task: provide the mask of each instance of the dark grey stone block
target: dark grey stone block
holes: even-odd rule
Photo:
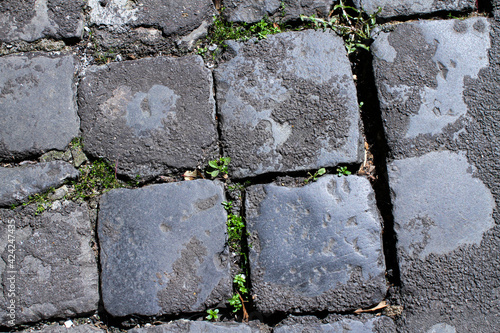
[[[207,333],[251,333],[270,332],[270,328],[269,328],[263,324],[252,322],[246,324],[240,323],[214,323],[199,321],[178,320],[162,325],[137,328],[127,331],[131,333],[196,333],[200,332]]]
[[[247,227],[251,235],[249,241],[252,245],[250,249],[251,280],[254,293],[254,302],[258,310],[268,313],[277,311],[308,312],[325,310],[332,311],[344,311],[376,304],[382,300],[386,292],[385,269],[381,241],[381,220],[375,204],[374,194],[367,179],[356,176],[340,177],[328,175],[319,178],[317,182],[298,188],[281,187],[273,184],[265,185],[257,185],[249,187],[246,201]]]
[[[15,0],[3,0],[0,4],[0,41],[4,42],[23,41],[31,42],[43,38],[54,38],[59,39],[80,38],[82,34],[84,22],[83,7],[86,1],[82,0],[65,1],[67,0],[27,0],[23,1]]]
[[[61,318],[78,315],[83,315],[97,310],[99,298],[97,265],[94,252],[90,246],[91,236],[90,220],[86,203],[80,206],[67,200],[34,217],[30,206],[13,210],[0,209],[0,243],[1,252],[0,271],[3,288],[0,289],[0,325],[12,326],[9,307],[11,300],[15,299],[15,324],[19,324],[53,318]],[[10,251],[15,245],[15,258]]]
[[[178,58],[158,57],[118,63],[92,68],[87,73],[80,85],[79,98],[80,107],[79,112],[81,119],[84,142],[84,150],[95,157],[104,157],[117,166],[118,173],[134,177],[138,175],[145,177],[152,177],[176,169],[193,168],[218,154],[215,114],[215,105],[212,89],[212,75],[198,55]]]
[[[79,136],[79,121],[75,104],[76,89],[74,78],[75,65],[73,56],[69,55],[53,56],[47,56],[39,54],[29,54],[4,57],[0,58],[0,119],[0,159],[19,159],[35,154],[41,154],[50,149],[64,150],[73,137]]]
[[[461,246],[480,243],[484,233],[494,226],[492,215],[495,204],[492,194],[479,178],[473,178],[473,168],[468,162],[464,154],[459,154],[447,151],[429,153],[423,156],[393,161],[388,167],[390,185],[393,197],[392,201],[394,206],[393,210],[395,227],[398,238],[398,251],[403,252],[409,257],[424,259],[431,254],[442,255],[451,252]],[[403,282],[405,277],[404,271],[405,265],[404,256],[400,260],[403,270]]]
[[[223,13],[229,21],[253,23],[259,21],[264,17],[274,15],[285,21],[295,19],[299,19],[301,15],[311,16],[312,15],[326,17],[329,13],[334,2],[333,0],[303,0],[299,1],[289,0],[282,1],[278,0],[267,0],[263,1],[255,0],[223,0],[222,3],[224,9]]]
[[[392,154],[405,156],[420,152],[431,145],[438,147],[442,141],[454,142],[463,132],[466,122],[470,116],[464,95],[466,79],[477,79],[480,71],[489,65],[488,50],[491,46],[490,37],[490,23],[484,16],[462,20],[447,20],[423,21],[399,24],[390,32],[379,32],[372,47],[374,58],[374,70],[379,99],[388,142]]]
[[[43,192],[52,187],[57,187],[63,184],[65,180],[77,178],[79,173],[70,163],[59,161],[42,163],[11,168],[0,167],[0,182],[2,186],[0,189],[0,206],[8,206],[14,204],[22,203],[31,195]]]
[[[221,203],[224,199],[222,184],[204,180],[196,180],[150,186],[134,190],[124,189],[112,190],[101,197],[98,230],[101,249],[102,283],[102,297],[105,309],[113,316],[167,314],[203,311],[216,306],[230,297],[232,283],[225,251],[226,213]]]
[[[350,66],[342,39],[332,32],[307,30],[300,32],[289,32],[273,35],[257,43],[227,42],[235,56],[215,70],[218,109],[221,119],[221,129],[224,154],[231,157],[231,175],[237,178],[257,175],[269,172],[283,172],[333,166],[342,163],[360,162],[360,139],[358,103]]]
[[[105,333],[106,331],[97,327],[90,325],[86,324],[77,326],[73,326],[67,329],[65,326],[56,324],[33,330],[33,328],[31,328],[20,332],[27,333],[31,332],[52,333]]]
[[[379,7],[382,9],[378,16],[386,18],[391,17],[410,16],[422,14],[428,14],[443,11],[452,11],[456,12],[463,11],[471,11],[476,9],[476,0],[425,0],[421,1],[407,0],[354,0],[354,4],[358,9],[362,9],[368,13],[372,14],[377,12]]]
[[[324,324],[320,323],[300,324],[285,325],[277,327],[273,331],[273,333],[300,333],[304,332],[333,333],[343,333],[345,332],[362,333],[395,332],[396,328],[393,321],[387,317],[378,317],[365,320],[344,319],[336,322]]]
[[[159,27],[165,35],[183,35],[199,27],[205,22],[212,22],[212,17],[215,13],[215,9],[212,1],[208,0],[178,0],[174,1],[152,0],[140,0],[136,1],[120,0],[89,0],[88,4],[91,9],[90,14],[90,23],[100,26],[107,26],[109,29],[119,31],[125,30],[131,27]]]

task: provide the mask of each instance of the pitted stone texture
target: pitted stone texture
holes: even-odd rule
[[[215,103],[213,97],[211,72],[205,68],[200,56],[188,56],[179,58],[157,57],[111,64],[87,70],[87,74],[80,84],[79,100],[80,106],[79,112],[81,119],[84,142],[84,150],[95,157],[104,157],[117,166],[118,173],[133,177],[152,177],[175,169],[194,168],[205,160],[213,158],[217,153],[217,133],[215,119]]]
[[[398,236],[398,250],[413,258],[425,259],[431,254],[442,255],[451,252],[461,246],[480,243],[484,233],[494,226],[492,214],[496,204],[489,189],[483,184],[481,180],[472,176],[473,169],[463,154],[458,154],[447,151],[429,153],[423,156],[394,161],[388,165],[389,178],[392,196],[395,229]],[[400,260],[404,269],[405,263]]]
[[[73,56],[69,55],[55,56],[47,56],[34,53],[24,55],[9,56],[0,58],[0,120],[0,159],[19,159],[35,154],[41,154],[50,149],[64,150],[71,140],[79,134],[79,121],[76,109],[76,87],[74,81],[75,64]]]
[[[266,0],[262,1],[256,0],[223,0],[222,4],[224,8],[224,14],[229,21],[253,23],[259,21],[263,18],[274,14],[278,16],[283,20],[299,19],[301,15],[311,16],[312,15],[324,17],[328,15],[334,2],[331,0],[287,0],[283,1],[277,0]]]
[[[70,1],[64,0],[3,0],[0,4],[0,41],[4,42],[23,41],[31,42],[43,38],[54,38],[59,39],[80,38],[82,34],[84,22],[83,9],[85,2],[82,0],[74,0]]]
[[[218,109],[221,119],[221,128],[224,154],[232,159],[230,167],[231,174],[236,178],[253,176],[269,172],[283,172],[310,169],[360,161],[360,135],[357,99],[350,66],[342,39],[331,32],[307,30],[300,32],[288,32],[274,35],[256,43],[252,41],[247,43],[227,42],[236,56],[215,70]]]
[[[175,313],[204,311],[208,308],[214,307],[229,298],[231,293],[231,281],[228,262],[225,254],[226,213],[221,203],[224,199],[222,184],[205,180],[195,180],[168,184],[154,185],[134,190],[124,189],[110,191],[102,197],[100,204],[98,231],[101,249],[102,283],[102,295],[104,306],[112,316],[171,314]]]
[[[211,22],[215,11],[212,0],[178,0],[174,1],[152,0],[140,0],[136,1],[124,0],[89,0],[88,4],[91,9],[90,14],[90,23],[100,26],[105,26],[111,30],[122,31],[129,28],[144,27],[159,27],[165,35],[182,35],[194,30],[203,24],[203,22]]]
[[[379,303],[383,298],[386,291],[384,272],[385,268],[381,246],[381,220],[375,204],[374,194],[368,181],[358,176],[340,177],[328,175],[320,178],[316,182],[300,188],[281,187],[274,184],[249,186],[246,202],[247,228],[251,235],[249,241],[253,245],[250,249],[251,279],[255,297],[254,301],[258,310],[268,313],[277,311],[308,312],[325,310],[332,311],[343,311]]]
[[[57,187],[63,184],[65,180],[77,178],[79,173],[70,163],[59,161],[42,163],[11,168],[0,167],[0,182],[2,186],[0,189],[0,206],[7,206],[20,203],[24,201],[31,195],[43,192],[52,187]]]
[[[11,276],[15,275],[16,312],[15,323],[19,324],[53,318],[62,318],[78,315],[83,315],[97,310],[99,298],[98,287],[98,271],[94,253],[90,246],[91,236],[90,220],[86,204],[80,205],[67,201],[54,205],[38,216],[34,216],[35,208],[29,206],[12,210],[0,209],[0,245],[2,250],[0,264],[2,287],[0,291],[0,325],[11,326],[9,311],[6,307],[10,304],[9,289]],[[15,262],[9,261],[9,244],[13,234],[15,241]],[[15,225],[15,230],[11,229],[8,225]]]
[[[394,323],[389,317],[378,317],[365,320],[344,319],[336,322],[324,324],[319,322],[313,323],[299,324],[285,325],[274,328],[273,333],[301,333],[305,332],[328,333],[342,333],[346,332],[365,333],[370,333],[395,332],[396,328]]]
[[[137,328],[127,331],[130,333],[199,333],[261,333],[267,332],[268,333],[272,330],[263,324],[252,322],[247,324],[237,323],[214,323],[199,321],[178,320],[162,325]]]
[[[374,71],[388,143],[394,155],[403,154],[414,151],[416,143],[424,147],[437,141],[456,140],[463,131],[466,119],[470,116],[464,97],[465,81],[469,78],[477,78],[480,70],[489,65],[488,52],[490,45],[490,23],[486,18],[478,17],[464,20],[424,21],[405,23],[396,26],[392,32],[380,32],[372,47],[374,58]]]
[[[476,9],[476,0],[422,0],[418,1],[410,0],[354,0],[354,4],[358,9],[362,9],[369,14],[377,13],[380,7],[381,11],[377,16],[385,18],[391,17],[410,16],[422,14],[428,14],[443,11],[452,11],[456,12],[463,11],[471,11]]]
[[[56,324],[33,330],[33,328],[26,330],[20,332],[27,333],[31,332],[52,333],[105,333],[106,331],[98,328],[94,326],[86,324],[77,326],[73,326],[67,329],[65,326]]]

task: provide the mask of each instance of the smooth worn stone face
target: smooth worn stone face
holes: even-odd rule
[[[484,233],[495,225],[492,215],[495,204],[492,194],[480,179],[472,177],[473,168],[468,162],[464,155],[446,151],[441,152],[432,152],[422,156],[394,161],[388,165],[389,180],[393,198],[393,209],[395,228],[398,239],[398,249],[413,258],[425,259],[431,254],[442,255],[453,251],[461,246],[471,244],[479,244]]]
[[[19,159],[44,152],[51,149],[64,150],[73,137],[78,136],[80,123],[77,114],[75,99],[76,95],[76,87],[74,81],[75,64],[73,56],[69,55],[55,56],[46,56],[34,53],[20,56],[19,55],[0,58],[0,120],[0,159]]]
[[[326,310],[331,311],[342,311],[377,303],[383,299],[386,290],[384,273],[385,269],[381,245],[381,220],[375,204],[374,194],[368,181],[358,176],[340,177],[330,175],[321,177],[315,182],[300,188],[290,188],[273,185],[256,185],[249,188],[246,201],[247,227],[251,235],[249,241],[252,245],[250,249],[251,280],[255,295],[254,303],[259,310],[268,313],[279,311],[306,312]]]
[[[87,324],[77,326],[73,326],[68,328],[63,325],[53,324],[55,325],[50,325],[38,330],[33,330],[31,327],[30,329],[21,331],[21,332],[26,333],[34,332],[49,333],[105,333],[106,331],[94,326]]]
[[[110,29],[120,31],[132,27],[160,27],[162,31],[165,35],[174,35],[184,34],[197,28],[205,22],[211,21],[215,11],[212,1],[208,0],[178,0],[174,1],[152,0],[140,0],[136,1],[122,0],[89,0],[88,4],[91,9],[90,14],[90,22],[95,25],[106,26]]]
[[[456,12],[467,11],[471,11],[476,9],[476,0],[421,0],[417,1],[411,0],[354,0],[354,4],[358,9],[362,9],[370,14],[377,13],[380,6],[381,10],[378,16],[386,18],[390,17],[409,16],[421,14],[435,13],[441,11],[452,11]]]
[[[253,23],[273,14],[283,20],[299,19],[301,15],[311,16],[312,15],[324,17],[328,15],[334,1],[330,0],[317,0],[307,1],[287,0],[283,1],[277,0],[222,0],[222,4],[224,8],[223,13],[229,21]]]
[[[84,150],[95,157],[104,157],[115,165],[118,173],[134,177],[138,175],[145,177],[153,177],[173,169],[184,168],[193,168],[217,154],[217,133],[215,119],[215,103],[213,97],[211,72],[205,68],[202,59],[198,56],[188,56],[180,58],[157,57],[119,63],[94,68],[88,71],[80,86],[80,113],[84,142]]]
[[[17,0],[2,0],[0,7],[0,41],[4,42],[23,41],[31,42],[43,38],[53,38],[60,39],[81,38],[84,23],[83,8],[85,1],[81,0],[25,0],[21,1]]]
[[[231,281],[228,262],[225,253],[226,213],[221,203],[225,198],[221,184],[205,180],[196,180],[168,184],[154,185],[134,190],[124,189],[113,190],[105,194],[101,199],[98,220],[98,232],[101,250],[102,282],[102,299],[107,312],[114,316],[139,315],[154,315],[204,311],[208,308],[215,307],[230,297],[231,291]]]
[[[0,188],[0,206],[7,206],[20,203],[24,201],[31,195],[45,191],[52,187],[57,187],[63,184],[64,180],[77,178],[79,173],[70,163],[59,161],[52,161],[54,162],[41,163],[34,165],[29,165],[11,168],[0,167],[0,182],[2,185]]]
[[[231,175],[235,177],[247,177],[270,172],[283,172],[333,166],[339,163],[352,163],[360,161],[360,135],[357,99],[350,66],[342,39],[331,32],[307,30],[300,32],[287,32],[271,36],[256,43],[252,41],[247,43],[227,42],[236,56],[215,70],[218,110],[221,120],[221,129],[224,154],[231,157]]]
[[[462,20],[451,20],[421,21],[397,25],[392,32],[379,32],[372,47],[376,83],[389,145],[392,149],[396,146],[409,143],[416,139],[421,140],[430,140],[437,135],[445,135],[455,139],[460,131],[464,128],[463,121],[467,115],[467,106],[464,101],[464,79],[469,78],[477,78],[479,71],[489,65],[488,50],[490,46],[490,24],[486,18],[478,17]]]
[[[0,272],[3,286],[10,286],[0,289],[0,325],[10,326],[52,318],[63,318],[90,313],[97,310],[99,298],[97,265],[94,252],[90,246],[91,236],[90,220],[86,204],[80,205],[65,200],[37,216],[33,216],[36,208],[29,207],[12,210],[0,209],[0,249],[2,249],[0,265]],[[11,311],[8,307],[15,298],[15,321],[10,315]],[[15,247],[14,257],[11,251]]]
[[[395,332],[396,328],[393,321],[387,317],[379,317],[361,321],[362,320],[344,319],[336,322],[324,324],[320,323],[283,325],[274,329],[272,333],[299,333],[306,332],[329,333],[337,333],[352,332],[367,333],[390,332]]]
[[[167,333],[165,332],[174,333],[197,333],[201,332],[206,333],[259,333],[270,332],[270,329],[264,325],[251,322],[247,324],[239,323],[213,323],[202,321],[197,321],[180,320],[156,326],[152,326],[132,329],[128,333]]]

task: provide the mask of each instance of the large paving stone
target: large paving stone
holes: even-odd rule
[[[247,177],[268,172],[283,172],[333,166],[339,163],[352,163],[360,161],[360,138],[358,104],[350,66],[342,39],[331,32],[308,30],[300,32],[288,32],[274,35],[257,43],[227,42],[235,56],[215,70],[218,109],[221,119],[221,129],[224,154],[231,157],[231,174],[235,177]]]
[[[110,29],[119,31],[132,27],[159,27],[165,35],[174,35],[184,34],[193,30],[200,26],[205,22],[212,22],[212,17],[215,13],[215,9],[212,1],[208,0],[178,0],[174,1],[152,0],[140,0],[136,1],[122,0],[89,0],[88,4],[90,8],[90,23],[100,26],[106,26]]]
[[[324,0],[302,1],[287,0],[283,1],[277,0],[223,0],[222,4],[224,8],[223,12],[229,21],[253,23],[259,21],[263,18],[274,14],[281,19],[286,20],[299,19],[301,15],[311,16],[312,15],[324,17],[328,15],[334,2],[333,0]]]
[[[72,138],[78,136],[79,130],[79,120],[77,115],[75,99],[76,95],[76,88],[74,80],[75,62],[74,57],[70,55],[50,56],[33,53],[23,55],[17,55],[0,58],[0,119],[0,159],[17,159],[44,152],[52,149],[63,150],[68,145]]]
[[[43,38],[55,38],[60,39],[81,38],[84,23],[83,8],[85,0],[75,0],[71,1],[61,0],[3,0],[0,4],[0,41],[5,42],[19,41],[19,40],[31,42]]]
[[[476,9],[476,0],[423,0],[419,1],[409,0],[354,0],[354,3],[357,8],[362,9],[368,13],[376,13],[380,6],[381,10],[378,16],[386,18],[391,17],[410,16],[422,14],[428,14],[443,11],[452,11],[456,12],[463,11],[471,11]]]
[[[86,324],[77,326],[73,326],[69,328],[64,327],[66,326],[60,325],[55,324],[53,325],[47,326],[40,329],[27,329],[20,332],[27,333],[31,332],[52,333],[105,333],[106,331],[98,328],[94,326]]]
[[[258,310],[268,313],[279,311],[308,312],[325,310],[332,311],[342,311],[376,304],[382,300],[386,292],[385,269],[381,243],[381,220],[375,204],[374,194],[367,179],[356,176],[342,177],[328,175],[322,177],[316,182],[300,188],[290,188],[278,186],[274,184],[249,186],[246,202],[247,225],[252,245],[250,251],[251,277],[252,285],[255,296],[254,302]]]
[[[388,142],[392,154],[406,156],[417,153],[431,146],[437,147],[445,141],[453,142],[463,133],[466,122],[470,116],[464,93],[467,80],[477,79],[480,71],[489,65],[488,50],[491,46],[490,37],[490,23],[484,16],[462,20],[449,20],[423,21],[399,24],[390,32],[382,32],[378,34],[373,45],[375,78]]]
[[[202,311],[215,306],[229,298],[231,293],[231,280],[229,272],[229,262],[226,257],[225,250],[226,213],[221,203],[224,199],[223,189],[221,184],[203,180],[198,180],[150,186],[134,190],[124,189],[113,190],[103,196],[100,203],[98,230],[101,249],[102,285],[102,297],[105,309],[113,316],[124,316],[132,314],[145,315],[152,315]]]
[[[90,246],[91,236],[90,220],[86,203],[80,206],[68,201],[52,205],[52,208],[37,216],[33,216],[34,211],[28,206],[22,209],[10,210],[0,209],[0,243],[2,251],[0,265],[0,271],[3,287],[0,291],[0,325],[12,326],[13,323],[19,324],[47,319],[81,315],[96,311],[99,299],[97,265],[94,253]],[[11,312],[9,306],[14,309],[16,321],[12,322]],[[15,246],[15,257],[10,256],[13,245]]]
[[[145,177],[152,177],[175,169],[192,168],[217,155],[217,133],[215,119],[215,103],[213,97],[211,72],[205,68],[200,56],[188,56],[179,58],[160,57],[129,61],[97,67],[88,70],[80,85],[79,98],[80,107],[79,112],[81,119],[85,151],[96,157],[102,156],[117,166],[118,173],[134,177],[138,175]]]
[[[70,163],[59,161],[52,161],[54,162],[41,163],[34,165],[29,165],[11,168],[0,167],[0,182],[2,186],[0,189],[0,206],[7,206],[20,203],[24,201],[31,195],[43,192],[52,187],[57,187],[63,184],[66,180],[78,177],[79,173]]]
[[[323,324],[318,322],[317,323],[299,324],[283,325],[278,327],[273,330],[273,333],[301,333],[305,332],[328,333],[342,333],[346,332],[361,333],[370,333],[395,332],[396,328],[393,321],[387,317],[378,317],[365,320],[343,319],[336,322]]]
[[[248,333],[259,333],[270,332],[270,328],[265,325],[254,322],[251,322],[247,324],[237,323],[214,323],[199,321],[178,320],[167,324],[132,329],[127,332],[132,333],[202,333]]]
[[[422,156],[393,161],[388,166],[394,209],[393,209],[395,228],[398,240],[397,247],[403,287],[402,292],[405,309],[400,324],[401,332],[498,332],[500,328],[500,312],[498,307],[500,284],[498,280],[500,261],[498,254],[500,248],[497,206],[490,190],[477,176],[476,168],[468,162],[464,154],[443,151],[429,153]],[[496,212],[496,225],[492,216]],[[498,163],[495,172],[498,178]]]
[[[463,245],[480,243],[483,234],[494,226],[492,215],[495,206],[495,202],[489,189],[477,178],[472,178],[473,167],[467,162],[467,158],[462,154],[458,154],[447,151],[429,153],[423,156],[394,161],[390,163],[388,168],[390,185],[393,197],[395,227],[398,237],[398,251],[403,252],[409,257],[424,259],[431,254],[443,255],[450,252]],[[404,255],[400,264],[405,267]],[[403,269],[403,282],[405,277]]]

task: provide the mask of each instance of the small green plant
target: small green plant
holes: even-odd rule
[[[207,172],[213,178],[217,177],[220,173],[227,175],[228,173],[228,167],[231,160],[230,157],[222,157],[215,160],[209,161],[208,166],[209,164],[209,169]]]
[[[83,148],[83,144],[82,139],[81,137],[76,137],[71,140],[70,145],[71,148]]]
[[[348,176],[346,175],[351,175],[351,172],[348,170],[346,166],[340,166],[342,167],[337,167],[337,174],[339,177],[343,175]]]
[[[75,189],[74,198],[77,199],[87,199],[101,194],[115,188],[123,187],[126,185],[116,179],[116,172],[105,160],[97,160],[90,164],[83,166],[80,170],[81,175],[79,180],[73,183]]]
[[[232,295],[232,296],[228,301],[230,306],[233,308],[232,312],[237,312],[242,309],[243,305],[241,301],[240,296],[238,293],[236,293]]]
[[[252,183],[248,180],[243,183],[244,184],[239,183],[235,183],[228,186],[228,190],[232,191],[236,191],[237,190],[242,191],[248,186]]]
[[[32,204],[36,204],[36,208],[35,215],[39,215],[41,214],[47,209],[51,207],[52,203],[48,198],[49,194],[55,192],[54,188],[49,188],[51,189],[47,192],[42,194],[35,194],[29,197],[27,202],[23,203],[23,207]]]
[[[343,0],[339,0],[339,4],[335,5],[328,19],[317,18],[314,16],[309,16],[301,15],[301,20],[303,21],[310,22],[313,28],[318,29],[320,28],[325,29],[329,28],[333,30],[343,37],[348,54],[352,53],[359,48],[369,50],[368,44],[371,37],[371,31],[376,25],[376,16],[380,13],[381,8],[375,13],[369,15],[354,7],[345,5]]]
[[[256,38],[260,40],[262,39],[266,39],[268,35],[273,34],[280,33],[281,31],[281,27],[276,23],[272,23],[268,21],[265,19],[260,19],[262,20],[258,22],[251,26],[250,27],[250,31],[252,35],[258,37]]]
[[[321,168],[313,174],[309,173],[309,177],[304,181],[306,184],[310,182],[311,181],[316,181],[318,177],[326,173],[326,169],[325,168]]]
[[[208,320],[212,320],[214,321],[218,320],[219,316],[218,317],[219,309],[208,309],[207,312],[208,315],[205,318]]]
[[[225,202],[221,202],[227,212],[227,225],[228,241],[231,248],[237,252],[241,252],[241,241],[243,237],[244,233],[245,225],[243,217],[233,213],[233,205],[232,201]]]
[[[228,301],[233,310],[231,311],[236,312],[244,308],[244,303],[248,298],[248,290],[247,286],[246,277],[244,274],[240,273],[235,276],[233,280],[233,287],[235,291],[233,295]]]

